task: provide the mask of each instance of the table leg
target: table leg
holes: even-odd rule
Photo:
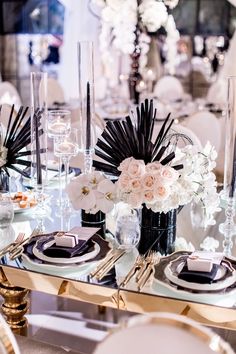
[[[11,285],[7,280],[0,282],[0,294],[4,300],[1,307],[3,313],[7,323],[15,334],[26,335],[27,331],[28,324],[27,320],[24,316],[27,312],[29,307],[29,303],[27,297],[29,291],[25,289]]]

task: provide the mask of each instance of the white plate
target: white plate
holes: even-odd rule
[[[63,264],[73,264],[87,261],[88,260],[92,259],[97,256],[97,255],[100,251],[100,247],[98,243],[94,242],[94,250],[81,256],[74,257],[68,258],[59,258],[49,257],[40,252],[37,248],[36,249],[38,241],[37,241],[33,248],[33,253],[37,258],[50,263]],[[52,246],[55,242],[53,239],[46,244],[47,245],[46,249]]]
[[[145,353],[152,354],[160,353],[164,354],[168,354],[172,353],[177,354],[211,354],[215,353],[228,354],[233,354],[233,351],[228,344],[223,341],[218,335],[207,329],[195,322],[183,316],[167,313],[158,313],[158,314],[135,316],[128,320],[128,323],[107,336],[102,342],[98,344],[94,353],[95,354],[141,354]]]
[[[89,274],[90,270],[94,267],[94,263],[98,261],[86,263],[72,265],[52,264],[41,264],[37,263],[30,259],[27,255],[23,253],[22,256],[22,262],[24,266],[28,269],[38,272],[43,272],[55,275],[71,274],[78,273],[84,273]]]
[[[222,290],[234,284],[236,280],[236,271],[232,271],[227,278],[223,280],[219,280],[215,283],[207,284],[201,284],[193,282],[189,282],[178,278],[178,275],[182,269],[184,265],[184,261],[179,263],[178,262],[178,258],[169,263],[165,268],[164,273],[167,279],[171,281],[173,283],[186,289],[196,290],[203,291],[213,291]],[[219,279],[223,277],[224,268],[220,270],[216,276],[217,278],[215,279]],[[176,267],[176,272],[174,273],[172,269],[173,267],[175,268]],[[176,266],[175,265],[176,262]]]

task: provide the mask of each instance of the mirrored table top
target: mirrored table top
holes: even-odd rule
[[[11,261],[7,255],[1,258],[1,264],[6,274],[12,277],[13,284],[18,286],[27,287],[18,280],[19,276],[13,274],[12,270],[28,271],[31,275],[31,284],[37,278],[36,274],[43,275],[47,275],[58,278],[62,281],[73,281],[73,286],[78,283],[78,289],[82,289],[81,284],[94,286],[89,291],[88,302],[89,296],[102,294],[112,298],[118,292],[122,300],[117,307],[122,307],[122,303],[132,302],[132,307],[124,306],[128,310],[140,312],[140,307],[135,304],[137,296],[143,295],[142,301],[146,302],[143,307],[144,311],[148,310],[148,301],[155,298],[164,299],[177,299],[183,304],[189,303],[213,305],[220,308],[228,308],[232,310],[236,308],[236,281],[231,282],[227,289],[222,287],[213,291],[198,291],[173,284],[166,276],[165,269],[170,262],[181,256],[185,256],[195,249],[215,247],[216,251],[222,252],[223,237],[218,230],[219,224],[225,220],[224,210],[218,213],[216,225],[212,225],[206,229],[199,227],[198,211],[187,206],[182,209],[177,218],[176,252],[170,256],[162,257],[160,262],[155,267],[154,280],[147,282],[140,292],[134,277],[125,287],[121,286],[123,280],[136,261],[139,252],[134,248],[122,256],[104,278],[100,280],[91,277],[90,273],[95,270],[99,262],[93,261],[84,262],[80,265],[73,265],[42,264],[33,262],[25,256],[21,256]],[[15,240],[19,232],[24,232],[26,236],[30,236],[35,227],[43,234],[59,231],[67,231],[76,226],[80,226],[81,220],[81,211],[74,211],[69,215],[64,216],[60,214],[56,201],[58,190],[53,189],[48,191],[50,197],[48,203],[50,211],[44,218],[35,217],[32,211],[16,213],[12,225],[2,233],[0,248],[4,247]],[[107,215],[107,243],[112,248],[115,243],[112,235],[115,231],[115,222],[114,215]],[[236,268],[236,258],[232,255],[236,255],[236,246],[234,241],[231,260],[232,266]],[[151,306],[149,310],[154,311],[156,307]],[[236,312],[233,316],[233,321],[236,321]]]

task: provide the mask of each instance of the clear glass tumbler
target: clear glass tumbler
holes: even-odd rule
[[[120,249],[130,250],[134,248],[136,246],[140,240],[140,229],[139,220],[138,216],[136,212],[127,215],[123,215],[118,218],[116,227],[115,238],[117,242]]]
[[[13,220],[14,216],[14,207],[9,193],[5,191],[1,191],[0,194],[0,230],[3,230],[9,227]]]

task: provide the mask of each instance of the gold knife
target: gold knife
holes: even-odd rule
[[[138,256],[133,266],[128,273],[124,279],[119,286],[121,287],[125,287],[130,280],[135,274],[138,270],[140,270],[144,262],[144,258],[142,256]]]
[[[107,267],[104,267],[102,271],[96,274],[95,278],[99,280],[101,280],[110,270],[119,259],[124,255],[125,251],[123,251],[117,255],[110,260],[106,266]]]
[[[115,252],[118,250],[111,249],[108,253],[103,261],[101,261],[101,263],[97,266],[95,270],[90,273],[90,277],[94,278],[96,274],[103,269],[106,265],[115,255],[114,251]]]

